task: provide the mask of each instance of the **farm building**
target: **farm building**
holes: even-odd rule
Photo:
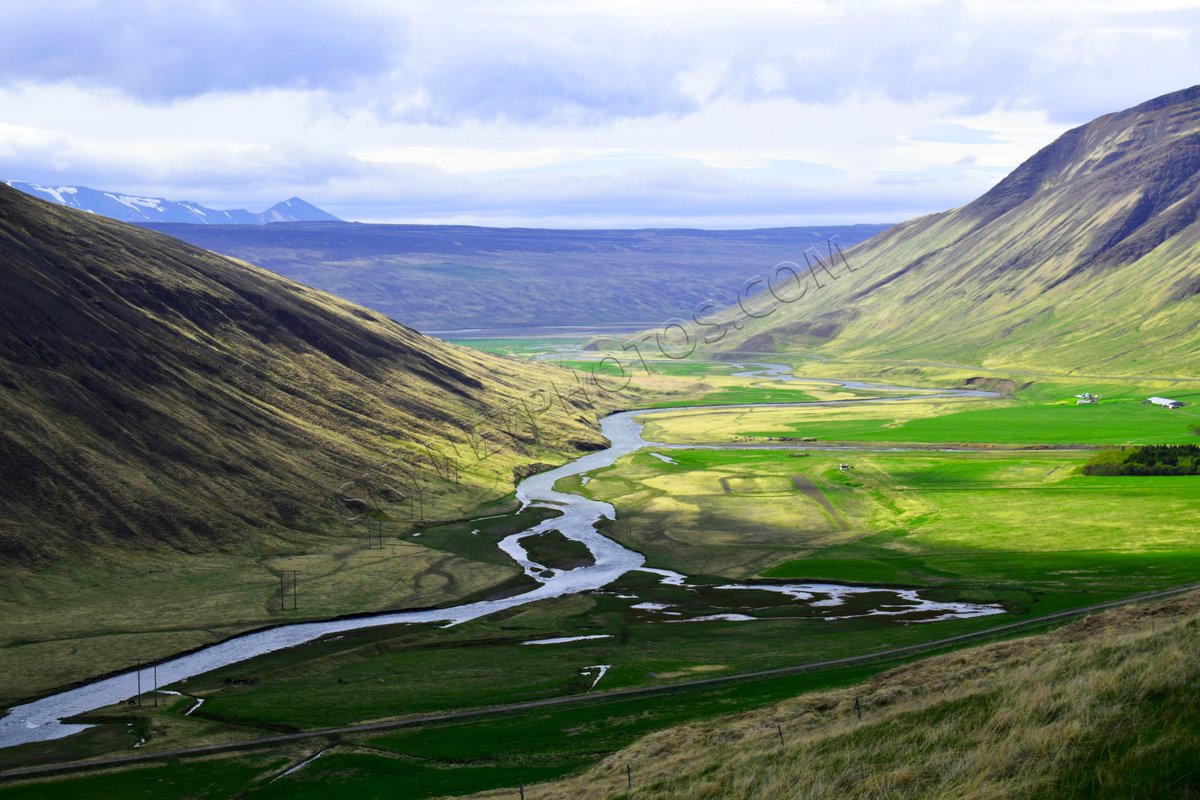
[[[1184,405],[1182,402],[1161,397],[1154,396],[1147,399],[1146,403],[1160,406],[1172,409],[1180,408]]]
[[[1098,401],[1099,397],[1089,392],[1085,392],[1075,396],[1077,399],[1077,405],[1094,404]]]

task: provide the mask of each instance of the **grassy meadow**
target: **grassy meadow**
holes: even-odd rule
[[[1198,438],[1188,427],[1200,420],[1186,413],[1174,412],[1131,399],[1079,406],[1074,403],[1028,403],[1010,400],[985,400],[958,397],[952,398],[925,398],[888,404],[821,406],[799,409],[760,408],[708,412],[691,410],[648,417],[644,437],[650,441],[681,443],[722,443],[734,441],[766,441],[783,437],[810,437],[818,441],[882,444],[924,443],[939,444],[976,443],[1013,446],[1158,444],[1195,442]]]
[[[1200,533],[1192,523],[1200,512],[1200,484],[1191,477],[1105,478],[1075,474],[1088,453],[1055,451],[954,453],[865,451],[836,453],[751,449],[707,450],[670,449],[671,465],[642,452],[596,474],[578,491],[616,504],[621,514],[610,535],[647,555],[650,564],[695,574],[951,587],[982,596],[1003,586],[1042,606],[1087,602],[1200,578]],[[798,489],[794,477],[803,475],[828,501],[824,505]]]

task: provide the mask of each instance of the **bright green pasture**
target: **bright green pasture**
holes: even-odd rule
[[[1196,436],[1188,427],[1200,420],[1189,413],[1142,405],[1138,400],[1103,402],[1095,405],[1031,404],[1010,401],[967,402],[937,402],[920,400],[894,404],[880,403],[850,407],[827,406],[798,409],[765,409],[743,412],[723,420],[701,412],[688,412],[674,416],[649,418],[648,435],[657,441],[725,441],[738,436],[760,439],[784,437],[811,437],[822,441],[880,443],[984,443],[1014,445],[1107,445],[1196,442]]]
[[[582,492],[615,503],[620,519],[610,533],[662,566],[737,575],[748,569],[768,577],[953,587],[972,592],[1001,587],[1031,593],[1041,604],[1072,605],[1084,598],[1103,599],[1200,579],[1200,479],[1193,477],[1103,478],[1075,474],[1087,453],[1057,451],[972,453],[887,452],[798,453],[781,450],[668,450],[670,465],[641,452],[595,474]],[[841,531],[825,508],[791,484],[795,475],[807,476],[849,526]]]

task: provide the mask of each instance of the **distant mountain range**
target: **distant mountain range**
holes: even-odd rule
[[[297,197],[280,202],[261,213],[254,213],[243,209],[217,210],[189,201],[175,201],[154,197],[146,197],[79,186],[48,186],[18,181],[6,181],[7,185],[32,196],[68,207],[123,221],[136,223],[159,222],[163,223],[260,225],[277,222],[339,222],[337,218]]]

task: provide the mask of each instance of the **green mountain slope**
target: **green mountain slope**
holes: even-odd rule
[[[1029,159],[989,192],[964,207],[904,223],[848,251],[832,272],[801,270],[803,286],[785,269],[774,273],[772,287],[749,298],[744,305],[752,318],[736,307],[724,315],[724,336],[714,327],[695,330],[718,350],[766,352],[812,350],[853,358],[926,359],[999,367],[1070,369],[1106,374],[1186,374],[1200,349],[1200,85],[1109,115],[1070,131]]]
[[[0,418],[0,566],[27,565],[97,547],[212,551],[346,510],[343,497],[418,511],[448,514],[511,490],[514,468],[547,458],[560,461],[600,442],[592,411],[581,396],[550,404],[551,387],[564,384],[557,371],[451,346],[417,333],[382,316],[243,263],[223,258],[149,231],[45,203],[0,185]]]

